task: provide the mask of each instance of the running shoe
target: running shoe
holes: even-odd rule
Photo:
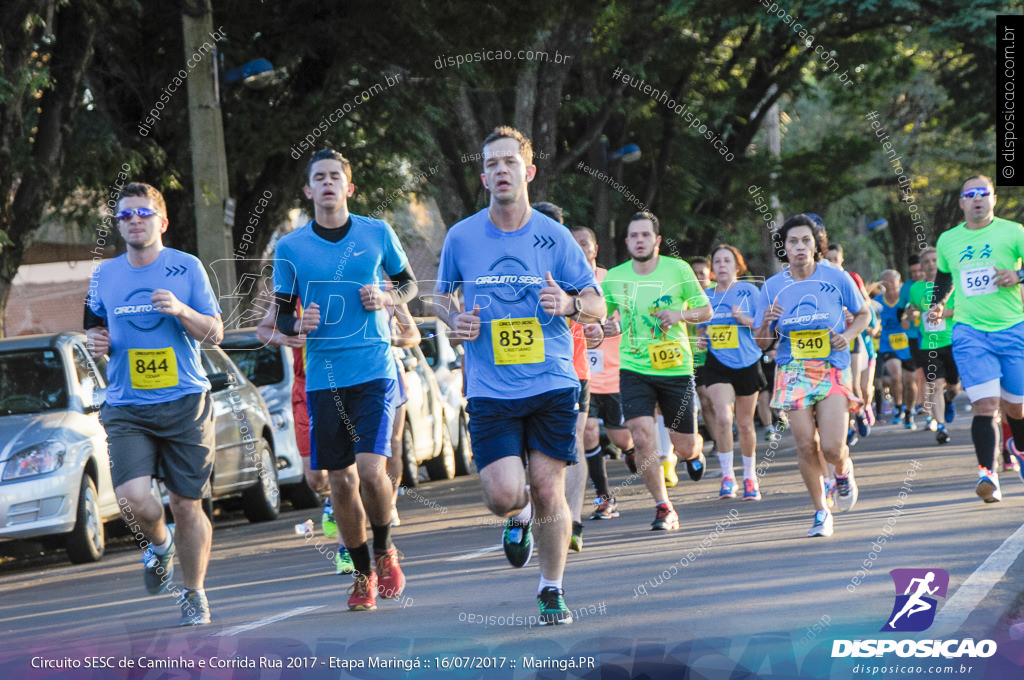
[[[764,437],[765,441],[772,441],[778,434],[776,429],[774,425],[770,425],[765,428]]]
[[[685,461],[689,477],[693,481],[699,481],[703,478],[706,468],[706,459],[703,452],[699,452],[696,458]]]
[[[678,477],[675,470],[675,462],[671,458],[666,460],[662,460],[662,464],[666,487],[672,488],[678,484]]]
[[[906,407],[901,405],[900,407],[894,408],[892,417],[890,420],[890,425],[897,425],[901,423],[905,416]]]
[[[824,487],[826,502],[827,506],[831,508],[835,506],[836,482],[834,478],[824,478]]]
[[[848,429],[847,439],[847,443],[848,447],[854,446],[859,442],[859,437],[855,429],[852,427]]]
[[[1011,460],[1011,469],[1019,473],[1023,481],[1024,479],[1024,454],[1016,449],[1014,439],[1015,438],[1011,437],[1007,439],[1005,446],[1006,451],[1010,454]]]
[[[628,453],[624,453],[623,457],[626,465],[629,470],[632,474],[637,474],[637,469],[635,459],[635,451],[633,451]]]
[[[174,571],[173,561],[176,551],[176,547],[174,542],[173,531],[168,527],[171,543],[165,554],[159,556],[150,545],[145,551],[142,558],[144,566],[144,582],[147,592],[152,595],[157,595],[166,591],[170,586]]]
[[[351,555],[346,547],[340,546],[334,556],[334,563],[336,570],[336,575],[352,574],[355,570]]]
[[[942,445],[948,443],[950,439],[950,437],[944,425],[939,425],[936,432],[936,440],[939,445]]]
[[[833,515],[827,510],[821,510],[815,512],[813,523],[807,535],[809,537],[827,537],[832,536],[834,532],[833,525]]]
[[[572,524],[572,531],[569,544],[569,550],[573,552],[582,552],[583,543],[582,539],[583,525],[581,522],[574,522]]]
[[[608,499],[602,502],[600,498],[594,499],[597,507],[590,517],[591,520],[605,520],[619,517],[619,512],[616,505],[612,500]]]
[[[924,409],[923,405],[920,404],[916,406],[914,410],[913,415],[918,416],[916,415],[921,415],[924,413]]]
[[[840,511],[848,511],[856,504],[859,493],[858,487],[855,480],[852,463],[851,461],[850,470],[846,477],[836,476],[836,509]]]
[[[944,413],[945,424],[950,424],[954,421],[956,414],[956,410],[955,405],[951,399],[950,401],[947,397]]]
[[[573,617],[571,612],[565,604],[564,599],[564,589],[548,586],[541,590],[538,596],[538,601],[540,613],[539,621],[540,625],[564,625],[573,623]]]
[[[904,428],[907,430],[916,430],[918,429],[914,418],[914,414],[908,410],[904,415]]]
[[[405,589],[406,579],[399,563],[398,550],[393,546],[388,551],[376,555],[377,593],[384,599],[393,599],[399,597]]]
[[[993,503],[1001,501],[1001,492],[998,480],[995,473],[979,466],[979,480],[976,487],[976,494],[986,503]]]
[[[871,429],[869,424],[868,424],[866,416],[857,413],[855,420],[857,432],[861,438],[869,436]]]
[[[735,480],[730,478],[723,478],[720,489],[719,499],[736,498]]]
[[[742,499],[745,501],[758,501],[762,499],[762,497],[756,480],[748,478],[744,480],[744,491]]]
[[[533,551],[532,534],[532,520],[523,523],[509,517],[506,523],[502,539],[505,555],[511,565],[520,569],[529,563]]]
[[[401,525],[401,520],[396,506],[392,506],[391,513],[390,525],[393,527],[397,527]]]
[[[675,530],[679,528],[679,524],[678,515],[671,506],[659,504],[656,508],[656,517],[652,524],[652,530]]]
[[[326,538],[334,538],[338,536],[339,532],[338,528],[330,501],[329,499],[323,508],[322,521],[323,533]]]
[[[192,590],[184,590],[178,600],[179,607],[181,608],[181,618],[178,626],[192,626],[209,624],[211,620],[209,605],[205,593]]]
[[[930,416],[926,420],[925,426],[929,431],[936,432],[938,427],[938,423],[936,419]]]
[[[348,608],[352,611],[371,611],[377,609],[376,600],[376,596],[378,588],[378,582],[377,575],[371,571],[368,575],[357,574],[349,591],[351,594],[348,600]]]

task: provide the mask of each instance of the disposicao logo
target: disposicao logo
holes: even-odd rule
[[[920,632],[926,630],[933,624],[939,603],[934,597],[946,597],[949,581],[949,573],[941,569],[895,569],[890,572],[895,588],[895,602],[885,625],[881,628],[880,632]],[[942,640],[884,640],[872,639],[850,640],[833,640],[831,657],[879,657],[892,652],[901,657],[991,657],[997,650],[997,644],[991,640],[976,641],[969,638]]]

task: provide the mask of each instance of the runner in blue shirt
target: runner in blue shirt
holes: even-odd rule
[[[904,379],[906,374],[912,375],[917,371],[911,355],[908,330],[903,327],[901,320],[901,284],[899,271],[889,269],[882,272],[881,279],[884,292],[874,298],[882,325],[879,341],[879,363],[884,367],[890,378],[894,409],[890,424],[900,424],[907,409],[906,403],[913,403],[913,381]]]
[[[541,570],[538,598],[542,625],[572,623],[572,613],[565,605],[562,580],[571,532],[570,512],[565,496],[566,465],[577,463],[575,434],[580,384],[572,364],[573,348],[567,317],[582,323],[601,323],[606,311],[594,274],[568,229],[531,208],[526,186],[536,175],[531,144],[517,129],[499,126],[483,141],[483,186],[490,191],[490,206],[451,227],[444,241],[434,298],[436,313],[465,342],[470,429],[486,505],[495,515],[508,518],[503,538],[506,556],[515,567],[525,566],[532,553],[533,505],[540,520],[535,527]],[[529,468],[524,472],[521,454],[528,450]],[[463,308],[455,297],[460,287],[466,304]]]
[[[870,313],[853,279],[846,272],[818,264],[828,244],[825,230],[806,215],[797,215],[787,221],[774,236],[780,260],[790,265],[787,269],[767,280],[761,289],[754,322],[756,339],[762,349],[769,347],[777,335],[778,341],[773,407],[788,410],[790,426],[796,440],[800,471],[816,511],[808,536],[830,536],[833,532],[832,513],[827,509],[820,452],[836,468],[837,510],[850,510],[857,501],[858,491],[846,441],[849,413],[855,402],[850,371],[850,344],[869,323]],[[844,307],[854,316],[847,326]]]
[[[733,445],[733,403],[742,456],[744,476],[743,500],[760,500],[761,496],[755,471],[756,432],[754,422],[758,393],[767,386],[761,365],[762,352],[754,339],[752,329],[759,289],[750,282],[736,280],[747,272],[744,256],[733,246],[721,243],[711,254],[711,265],[716,278],[716,286],[706,291],[714,313],[711,320],[701,325],[698,349],[708,349],[704,370],[704,378],[716,417],[711,423],[723,476],[719,498],[736,498]]]
[[[395,362],[390,349],[390,319],[385,307],[405,303],[417,294],[417,286],[407,258],[392,227],[384,221],[348,213],[347,200],[354,192],[349,161],[336,151],[327,149],[314,154],[307,165],[305,195],[314,202],[315,219],[280,239],[275,252],[274,284],[278,308],[276,326],[282,333],[306,337],[306,389],[310,420],[311,468],[328,470],[333,510],[340,523],[340,534],[355,567],[355,583],[348,604],[350,610],[376,610],[376,596],[395,599],[404,591],[405,581],[391,537],[391,507],[392,485],[381,457],[391,457],[391,436],[396,405],[400,399]],[[372,529],[376,572],[372,570],[365,526],[368,518]],[[294,317],[296,298],[301,297],[304,307],[301,319]],[[394,288],[385,293],[382,271],[396,283]]]
[[[194,256],[162,246],[162,235],[168,228],[166,202],[159,191],[146,183],[129,183],[120,192],[117,217],[119,230],[127,245],[126,253],[97,267],[92,276],[84,317],[91,355],[109,354],[107,396],[99,415],[107,434],[112,478],[123,514],[132,531],[145,533],[144,584],[153,596],[171,589],[176,542],[164,519],[162,503],[152,494],[152,479],[160,474],[167,488],[181,551],[179,557],[185,587],[180,596],[181,626],[209,624],[210,612],[204,588],[205,574],[211,550],[212,528],[202,506],[202,498],[209,496],[215,449],[213,403],[208,393],[210,384],[201,368],[199,346],[202,341],[218,344],[224,336],[220,310],[201,262]]]

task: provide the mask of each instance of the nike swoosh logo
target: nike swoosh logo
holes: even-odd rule
[[[352,253],[353,256],[360,256],[366,252],[366,250],[363,251],[355,252]]]

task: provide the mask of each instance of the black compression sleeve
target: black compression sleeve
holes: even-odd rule
[[[275,301],[277,305],[277,314],[275,323],[279,331],[286,335],[293,336],[298,335],[298,318],[295,316],[297,297],[296,295],[287,295],[279,293],[275,293]]]
[[[407,266],[404,270],[390,277],[395,282],[395,288],[388,292],[392,297],[394,305],[400,305],[410,301],[418,294],[418,285],[411,268]]]
[[[107,319],[96,314],[92,311],[88,303],[86,301],[84,312],[83,326],[87,330],[94,327],[107,327]]]
[[[933,304],[944,304],[952,291],[953,285],[952,275],[946,272],[938,271],[935,279],[933,291]]]

